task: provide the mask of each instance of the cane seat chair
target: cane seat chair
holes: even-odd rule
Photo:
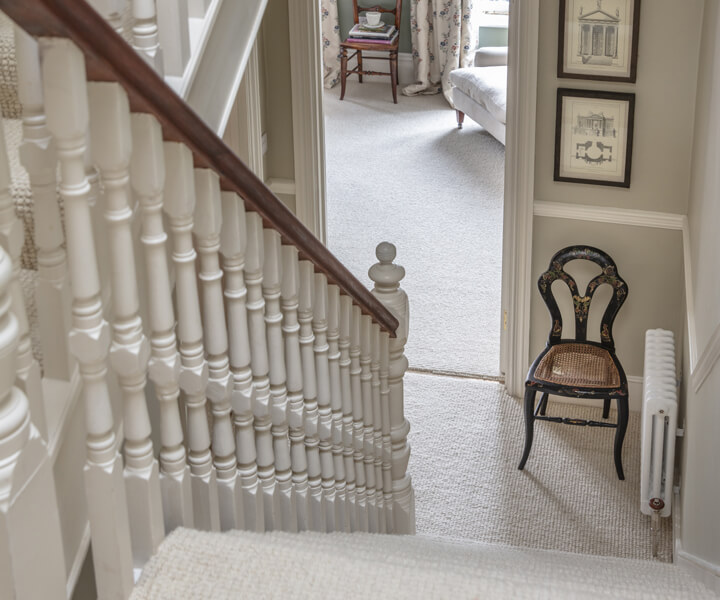
[[[353,0],[353,12],[355,25],[360,22],[360,13],[372,11],[393,15],[395,27],[399,34],[390,44],[369,40],[360,42],[354,41],[345,41],[340,44],[341,52],[341,93],[340,100],[344,99],[346,88],[346,80],[349,75],[358,74],[359,83],[363,83],[363,75],[373,75],[390,76],[394,103],[397,103],[397,86],[399,82],[398,69],[398,55],[402,0],[396,0],[395,8],[385,8],[381,6],[359,7],[357,0]],[[385,53],[389,56],[372,56],[372,60],[388,60],[390,72],[367,71],[363,69],[363,51]],[[357,65],[352,69],[348,70],[348,61],[353,58],[357,58]],[[348,52],[354,52],[349,57]]]
[[[628,285],[618,274],[615,263],[604,251],[588,246],[571,246],[561,250],[552,257],[548,270],[541,275],[538,281],[538,289],[551,315],[551,328],[546,346],[530,367],[525,386],[524,409],[526,432],[524,451],[518,469],[523,470],[531,450],[535,421],[539,420],[583,426],[616,428],[614,444],[614,459],[618,478],[623,481],[622,448],[628,421],[628,387],[624,370],[616,356],[612,330],[614,320],[628,293]],[[548,394],[569,397],[603,399],[603,421],[597,421],[547,416]],[[605,284],[612,286],[612,296],[602,317],[600,327],[600,342],[587,341],[587,324],[591,301],[598,288]],[[557,279],[566,283],[572,297],[575,321],[575,339],[562,338],[563,321],[552,287]],[[565,265],[572,260],[588,260],[598,265],[602,271],[589,282],[584,294],[580,296],[575,279],[565,271]],[[617,403],[617,423],[607,422],[612,399]],[[535,401],[539,391],[542,395],[536,406]]]

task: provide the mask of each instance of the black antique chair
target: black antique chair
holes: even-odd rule
[[[616,428],[614,447],[614,457],[617,474],[620,480],[624,479],[621,452],[628,421],[628,397],[627,380],[623,369],[615,354],[612,327],[617,313],[627,297],[628,289],[626,282],[618,275],[615,263],[604,251],[588,246],[571,246],[561,250],[552,257],[549,268],[538,280],[538,288],[551,316],[551,329],[546,347],[531,365],[527,378],[524,405],[526,435],[524,451],[518,469],[523,470],[529,455],[533,439],[534,421],[541,420],[573,425]],[[617,401],[618,423],[546,416],[548,394],[570,397],[604,399],[603,419],[608,419],[611,399]],[[605,283],[613,287],[613,293],[601,321],[600,342],[587,341],[587,323],[591,301],[596,290]],[[562,339],[562,317],[552,290],[552,283],[559,279],[566,283],[572,296],[576,328],[575,339]],[[576,282],[564,269],[567,263],[576,259],[593,261],[602,271],[590,281],[583,296],[580,296]],[[541,400],[535,405],[536,392],[542,392]]]

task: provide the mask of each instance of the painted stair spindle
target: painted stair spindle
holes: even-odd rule
[[[163,53],[160,47],[155,0],[132,0],[132,15],[133,19],[132,30],[132,46],[159,75],[163,77]]]
[[[311,521],[310,530],[326,532],[326,520],[325,499],[322,488],[322,472],[319,449],[319,417],[316,367],[314,351],[314,334],[312,329],[314,284],[314,267],[311,262],[303,260],[299,262],[300,280],[298,319],[300,326],[300,344],[303,375],[303,388],[305,412],[305,442],[308,465],[308,476],[310,492],[310,507]]]
[[[286,381],[285,350],[282,328],[281,295],[281,284],[283,276],[280,235],[272,229],[264,229],[263,293],[265,300],[265,317],[268,352],[273,446],[275,461],[276,482],[280,501],[281,516],[279,525],[283,530],[297,532],[298,526],[296,499],[292,481],[292,474],[288,423],[287,414],[288,403]]]
[[[275,475],[275,461],[272,435],[271,398],[265,316],[265,300],[262,292],[264,256],[264,237],[261,217],[256,213],[250,213],[246,215],[247,229],[247,241],[245,279],[248,292],[247,310],[251,351],[251,365],[255,397],[254,406],[254,422],[258,472],[263,492],[265,530],[281,529],[280,517],[281,513],[279,496]]]
[[[347,527],[352,531],[357,531],[356,482],[354,460],[353,427],[353,413],[351,375],[350,341],[352,317],[352,300],[349,296],[341,295],[339,305],[339,345],[340,357],[339,364],[342,399],[342,450],[346,484],[346,503]]]
[[[54,141],[47,128],[38,43],[22,29],[15,27],[15,45],[18,74],[18,95],[23,107],[23,141],[19,150],[20,160],[29,177],[34,205],[34,240],[37,247],[38,271],[35,293],[40,342],[43,356],[43,377],[69,381],[74,370],[74,360],[67,349],[67,340],[71,325],[71,297],[63,233],[57,196],[57,184],[56,180],[57,160]]]
[[[362,318],[360,306],[352,305],[351,324],[350,352],[351,364],[350,368],[351,382],[353,426],[353,458],[355,466],[356,488],[356,501],[357,529],[361,531],[368,531],[368,518],[367,491],[363,452],[364,444],[364,430],[362,384],[362,369],[360,360],[361,350],[361,326]]]
[[[185,403],[187,436],[195,528],[203,530],[220,530],[216,473],[212,460],[210,433],[208,425],[206,391],[208,380],[208,368],[204,353],[202,324],[195,265],[196,257],[192,236],[196,198],[192,154],[186,146],[175,142],[164,142],[164,153],[166,172],[174,174],[166,179],[164,209],[167,215],[172,233],[172,257],[175,267],[177,318],[177,334],[180,345],[181,369],[179,380]]]
[[[254,402],[247,310],[247,293],[244,274],[247,239],[246,214],[242,200],[234,192],[222,192],[223,222],[221,232],[221,243],[222,263],[225,279],[224,293],[226,306],[229,337],[229,358],[233,384],[230,399],[232,408],[235,433],[237,466],[242,490],[243,528],[259,532],[264,531],[264,519],[263,496],[258,477],[256,454],[253,410]]]
[[[338,286],[332,284],[327,286],[328,290],[327,322],[328,360],[330,383],[330,405],[332,416],[332,450],[335,484],[335,530],[350,532],[349,521],[347,517],[348,503],[346,503],[346,485],[342,437],[343,423],[342,386],[340,369],[339,326],[340,292]]]
[[[415,534],[415,509],[414,494],[410,476],[407,472],[410,450],[407,439],[410,426],[404,416],[403,377],[408,367],[408,361],[404,354],[404,347],[407,341],[409,320],[409,304],[407,295],[400,287],[399,283],[405,275],[404,268],[393,263],[396,253],[396,247],[386,241],[377,245],[376,254],[379,262],[372,266],[369,271],[369,276],[375,283],[372,293],[389,309],[399,322],[395,337],[389,340],[389,363],[388,380],[392,450],[393,510],[394,529],[396,533],[407,534]]]
[[[175,333],[175,319],[166,250],[167,239],[162,216],[165,175],[162,134],[160,123],[150,114],[132,114],[131,119],[133,146],[130,169],[132,187],[139,200],[141,211],[141,241],[144,251],[146,278],[151,354],[149,361],[149,378],[153,382],[160,409],[160,484],[166,535],[178,526],[193,527],[192,491],[178,403],[180,364]]]
[[[392,448],[390,422],[390,395],[388,382],[389,368],[389,345],[390,335],[383,330],[380,335],[380,363],[379,367],[380,397],[382,420],[382,485],[384,500],[386,527],[388,533],[395,533],[393,514],[392,467]]]
[[[20,262],[24,240],[23,225],[16,215],[13,199],[10,192],[11,175],[2,123],[0,123],[0,244],[10,257],[13,265],[13,272],[10,284],[10,294],[12,301],[12,310],[17,319],[19,327],[19,337],[17,349],[17,385],[25,394],[30,406],[30,413],[34,424],[44,439],[48,440],[48,432],[40,368],[32,353],[32,345],[30,337],[30,326],[25,305],[25,301],[20,279]]]
[[[110,351],[110,362],[117,375],[123,399],[124,417],[124,477],[127,492],[134,565],[139,568],[152,556],[164,537],[164,528],[158,466],[154,456],[151,438],[151,427],[145,397],[150,346],[144,334],[139,312],[139,302],[131,222],[132,216],[129,180],[129,167],[132,144],[128,98],[123,89],[116,83],[96,82],[89,84],[90,122],[92,156],[99,169],[105,196],[105,213],[110,253],[110,267],[113,296],[112,344]]]
[[[225,315],[219,252],[222,221],[222,202],[218,176],[213,171],[206,169],[195,169],[195,185],[196,199],[194,229],[200,264],[199,276],[202,302],[202,318],[209,376],[206,394],[211,403],[212,425],[212,450],[217,479],[220,520],[220,527],[223,531],[242,527],[244,519],[242,507],[241,483],[238,479],[236,451],[231,413],[230,396],[233,384],[229,366],[227,325]]]
[[[363,446],[362,451],[366,483],[366,490],[368,521],[368,530],[373,533],[378,532],[378,516],[375,486],[374,447],[373,402],[371,363],[372,357],[372,318],[367,315],[361,315],[361,353],[360,357],[361,373],[361,387],[363,410]]]
[[[288,397],[288,421],[293,485],[295,492],[298,530],[302,531],[310,529],[310,514],[307,453],[305,446],[303,376],[299,337],[300,327],[298,320],[299,269],[297,249],[293,246],[282,246],[283,275],[281,289],[281,308],[283,315],[282,328],[285,346],[286,381]]]
[[[313,348],[315,356],[317,385],[317,395],[319,417],[318,426],[319,448],[321,467],[321,475],[326,514],[326,531],[330,532],[335,531],[335,514],[336,510],[334,461],[332,453],[332,437],[333,417],[331,409],[331,389],[329,363],[328,357],[329,349],[327,338],[328,323],[327,319],[328,293],[327,277],[323,274],[317,272],[314,276],[314,294],[312,327],[315,338]]]
[[[382,413],[380,387],[380,348],[381,330],[378,324],[373,323],[371,330],[371,363],[370,367],[371,373],[372,399],[373,429],[373,448],[372,455],[374,467],[375,496],[378,524],[378,533],[387,533],[387,528],[385,515],[382,464]]]
[[[182,77],[190,58],[190,43],[188,5],[186,1],[168,0],[156,0],[156,5],[159,41],[163,54],[164,75],[169,76]]]
[[[19,331],[19,324],[11,310],[9,288],[13,269],[9,255],[0,248],[0,558],[0,597],[24,599],[44,598],[57,600],[66,598],[63,546],[52,467],[45,444],[31,421],[28,402],[23,392],[14,385],[16,377],[16,361]],[[38,575],[38,566],[43,572]]]
[[[110,343],[109,327],[104,318],[89,201],[90,186],[86,178],[84,159],[88,121],[88,111],[84,56],[68,39],[43,39],[43,76],[48,126],[55,138],[60,165],[60,193],[64,201],[67,238],[67,253],[73,293],[73,328],[70,335],[70,350],[77,359],[83,383],[82,397],[85,405],[87,441],[85,476],[96,583],[99,597],[128,597],[133,587],[133,567],[126,495],[107,381],[107,360]]]

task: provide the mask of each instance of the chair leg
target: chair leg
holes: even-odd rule
[[[609,414],[611,399],[607,398],[605,399],[604,400],[602,417],[603,419],[607,419],[609,418]]]
[[[456,116],[458,125],[458,129],[462,129],[465,115],[462,111],[456,110]]]
[[[344,99],[346,89],[347,69],[347,63],[348,59],[347,55],[347,51],[344,47],[341,52],[341,91],[340,100]]]
[[[526,430],[524,451],[518,467],[519,470],[523,470],[530,453],[533,439],[534,421],[534,402],[536,394],[535,390],[529,388],[525,390],[524,405],[524,410]]]
[[[391,79],[393,100],[396,105],[397,103],[397,53],[395,53],[390,55],[390,61]]]
[[[395,75],[396,82],[399,86],[399,66],[398,64],[399,60],[399,56],[397,53],[395,56],[395,69],[396,77]]]
[[[541,398],[541,402],[539,414],[546,417],[546,413],[549,395],[548,393],[543,393],[542,397]]]
[[[359,83],[363,83],[363,62],[362,51],[358,49],[357,54],[357,62],[359,71],[358,76],[359,74]]]
[[[620,480],[625,480],[622,464],[622,447],[628,423],[629,411],[627,398],[620,398],[617,400],[618,416],[618,425],[616,431],[614,445],[614,457],[617,474]]]

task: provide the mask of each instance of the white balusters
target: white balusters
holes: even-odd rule
[[[221,233],[221,248],[225,278],[225,296],[229,334],[229,357],[233,383],[231,396],[235,433],[238,470],[241,480],[244,517],[243,528],[258,531],[264,531],[264,511],[262,490],[259,485],[256,456],[253,409],[254,396],[252,378],[250,345],[246,302],[247,298],[244,276],[247,236],[246,217],[243,203],[237,195],[231,192],[222,192],[223,223]]]
[[[83,396],[86,410],[87,458],[85,473],[96,580],[100,597],[128,597],[133,584],[131,548],[126,498],[120,457],[118,451],[107,382],[107,359],[110,342],[109,328],[104,319],[89,202],[90,187],[86,178],[84,161],[88,114],[84,56],[69,40],[53,38],[44,41],[43,76],[47,110],[48,127],[55,137],[60,164],[60,192],[64,200],[68,261],[71,276],[73,297],[73,329],[70,335],[70,349],[77,359],[83,382]]]
[[[396,255],[396,247],[384,241],[376,248],[376,255],[379,261],[369,269],[369,276],[376,283],[372,292],[392,313],[399,320],[396,337],[389,340],[389,366],[388,379],[390,414],[390,432],[392,444],[392,480],[394,532],[399,533],[410,534],[415,532],[415,518],[414,495],[410,477],[406,472],[409,459],[410,449],[407,443],[407,436],[410,426],[404,416],[403,377],[409,363],[403,352],[407,340],[409,320],[409,305],[407,295],[400,287],[399,283],[405,275],[404,267],[392,263]]]
[[[70,314],[71,296],[57,194],[56,174],[57,160],[54,142],[47,128],[45,113],[38,46],[36,41],[21,29],[15,27],[15,43],[18,68],[18,94],[23,107],[23,141],[19,150],[20,160],[28,173],[33,196],[34,212],[34,240],[38,250],[38,273],[35,295],[45,377],[69,381],[75,364],[67,348],[67,339],[70,329]]]
[[[381,355],[381,330],[379,324],[372,324],[371,337],[371,360],[372,404],[373,424],[374,428],[373,439],[375,498],[379,533],[387,533],[387,526],[385,512],[383,483],[382,438],[382,427],[383,419],[381,397],[380,368]]]
[[[118,34],[128,40],[130,32],[128,27],[129,7],[128,0],[88,0],[91,5],[108,23]]]
[[[153,383],[160,408],[160,482],[166,534],[179,526],[193,527],[192,492],[178,404],[180,365],[175,334],[175,320],[166,251],[167,236],[164,229],[162,214],[165,179],[165,169],[161,128],[159,123],[153,116],[145,114],[132,114],[131,119],[133,150],[131,161],[131,183],[140,201],[142,225],[141,240],[144,250],[146,278],[145,285],[149,306],[149,322],[151,353],[149,364],[149,376]]]
[[[158,467],[153,452],[150,421],[145,400],[145,389],[150,348],[144,335],[139,312],[139,302],[131,224],[132,213],[129,184],[129,165],[132,144],[128,100],[124,90],[116,83],[95,82],[89,85],[91,125],[91,145],[94,161],[98,165],[105,194],[105,213],[110,251],[113,300],[113,338],[110,354],[111,364],[118,377],[124,403],[125,465],[124,474],[127,491],[134,564],[140,568],[154,553],[164,536],[164,529]]]
[[[363,452],[364,442],[363,400],[362,393],[362,369],[360,361],[361,349],[361,324],[362,318],[360,306],[353,305],[351,317],[350,354],[351,361],[350,370],[352,394],[353,440],[353,458],[355,466],[356,490],[356,528],[361,531],[368,531],[367,491]]]
[[[251,348],[251,365],[255,395],[254,408],[254,422],[258,472],[263,491],[265,529],[270,530],[280,528],[280,500],[277,490],[275,475],[270,398],[270,388],[266,326],[264,318],[265,302],[262,291],[264,255],[264,240],[262,220],[256,213],[251,213],[246,216],[247,228],[247,239],[245,280],[248,292],[247,308],[248,314],[249,336]]]
[[[382,422],[382,485],[384,500],[386,526],[387,532],[395,532],[393,513],[392,453],[391,431],[390,424],[390,403],[388,379],[389,371],[389,343],[390,337],[388,333],[384,331],[380,333],[380,363],[379,367],[380,395]]]
[[[158,25],[159,43],[163,51],[164,72],[166,76],[182,77],[190,57],[190,43],[187,0],[156,0],[157,20]]]
[[[340,327],[339,342],[340,358],[339,365],[342,396],[342,428],[343,460],[345,469],[346,489],[346,512],[348,520],[347,526],[353,531],[358,531],[358,526],[356,500],[356,482],[354,460],[353,421],[353,404],[351,375],[350,340],[352,325],[352,299],[347,296],[340,296],[340,303],[339,315]]]
[[[221,531],[242,527],[244,520],[242,508],[241,484],[238,480],[236,452],[229,399],[233,383],[229,367],[227,327],[225,316],[219,255],[222,220],[222,208],[218,175],[207,169],[195,169],[196,202],[194,231],[200,258],[200,268],[199,277],[202,295],[202,317],[209,372],[207,395],[211,402],[212,422],[212,449],[217,478]]]
[[[328,356],[329,348],[327,341],[327,331],[328,327],[327,316],[328,293],[326,276],[319,273],[314,276],[315,281],[312,324],[314,339],[313,349],[315,354],[318,410],[319,414],[318,425],[319,449],[321,465],[321,473],[323,494],[326,514],[326,531],[330,532],[335,531],[335,486],[334,463],[332,452],[332,434],[333,418],[331,410],[331,388]]]
[[[196,254],[192,241],[193,215],[196,201],[195,192],[192,154],[184,145],[174,142],[164,142],[165,169],[173,175],[166,179],[164,209],[169,218],[170,227],[172,232],[173,260],[175,266],[178,339],[180,343],[181,371],[179,380],[185,403],[186,412],[187,438],[193,497],[194,522],[196,529],[209,530],[218,530],[220,526],[216,475],[212,460],[210,434],[206,410],[207,406],[205,393],[208,381],[208,367],[204,355],[203,334],[195,266]]]
[[[280,235],[273,230],[264,229],[263,293],[265,300],[265,319],[268,351],[273,447],[275,463],[275,475],[280,503],[281,519],[274,525],[286,531],[298,531],[298,524],[296,500],[292,480],[290,445],[288,434],[287,407],[288,402],[286,385],[285,350],[282,332],[282,314],[280,308],[282,265]]]
[[[360,358],[361,372],[361,383],[363,410],[363,444],[362,451],[366,483],[366,490],[368,521],[368,531],[373,532],[378,532],[378,518],[375,489],[374,450],[374,433],[371,362],[372,340],[372,321],[370,316],[361,315],[361,354]]]
[[[338,285],[328,285],[327,327],[328,358],[332,420],[332,449],[335,484],[335,530],[350,532],[350,524],[346,514],[349,506],[346,502],[346,485],[343,452],[343,416],[342,389],[340,367],[339,332],[339,321],[340,295]]]
[[[309,261],[301,261],[299,265],[300,273],[300,287],[298,317],[300,328],[300,343],[303,374],[303,390],[305,406],[305,441],[308,466],[308,477],[310,492],[310,503],[311,529],[317,531],[326,531],[325,514],[325,497],[323,493],[321,475],[322,471],[319,450],[319,415],[317,397],[317,381],[314,349],[314,334],[312,328],[313,313],[314,267]]]
[[[13,387],[16,377],[16,352],[18,345],[19,327],[17,319],[11,312],[9,289],[13,266],[6,252],[0,249],[0,598],[33,598],[62,599],[66,598],[63,547],[52,468],[44,442],[31,422],[27,399],[19,388]]]
[[[132,46],[161,77],[163,74],[163,54],[159,44],[159,39],[155,0],[132,0],[132,14],[133,18],[132,31]]]
[[[298,530],[307,530],[311,524],[307,456],[305,445],[305,423],[303,385],[303,373],[299,338],[300,326],[298,321],[299,267],[297,250],[292,246],[282,246],[283,274],[281,292],[281,305],[283,316],[283,333],[285,345],[286,382],[288,395],[288,419],[293,485],[295,490]]]

